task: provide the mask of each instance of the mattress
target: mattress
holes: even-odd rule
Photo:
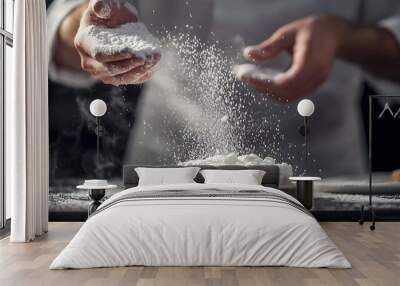
[[[297,200],[277,189],[262,186],[229,184],[192,184],[148,186],[136,187],[122,191],[105,201],[99,208],[85,223],[72,240],[51,264],[50,269],[109,267],[137,265],[152,266],[278,266],[351,268],[350,264],[343,254],[330,239],[315,219]]]

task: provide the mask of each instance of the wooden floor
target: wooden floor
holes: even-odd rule
[[[344,285],[348,286],[355,285],[367,286],[374,285],[400,285],[400,223],[390,223],[378,223],[375,233],[368,230],[368,225],[360,226],[356,223],[322,223],[323,227],[344,253],[353,265],[353,269],[346,270],[332,269],[311,269],[280,267],[135,267],[92,269],[86,270],[48,270],[48,266],[80,227],[81,223],[50,223],[50,229],[48,234],[35,242],[27,244],[10,244],[7,238],[0,241],[0,286],[35,285],[69,286],[82,285],[133,285],[142,286],[165,285],[169,286],[190,285],[225,285],[230,286],[241,285],[245,286],[278,285]]]

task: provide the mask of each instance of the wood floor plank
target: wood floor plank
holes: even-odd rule
[[[336,243],[352,264],[353,269],[317,269],[278,267],[144,267],[140,266],[130,267],[50,271],[48,267],[57,254],[64,248],[81,226],[81,223],[50,223],[50,230],[48,234],[29,244],[11,244],[8,239],[0,240],[0,286],[7,286],[65,286],[81,285],[86,286],[116,285],[149,286],[219,286],[223,285],[232,286],[281,286],[285,285],[312,286],[332,286],[336,285],[355,286],[398,286],[398,273],[400,273],[400,223],[395,222],[385,223],[379,223],[375,232],[369,231],[368,225],[360,226],[356,223],[321,223],[332,240]]]

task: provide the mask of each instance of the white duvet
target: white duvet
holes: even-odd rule
[[[240,198],[189,198],[181,199],[171,198],[125,201],[112,205],[88,219],[68,245],[51,264],[50,269],[106,267],[135,265],[158,266],[279,266],[349,268],[351,265],[313,217],[290,205],[264,200]],[[259,190],[284,196],[295,202],[293,198],[276,189],[259,186],[223,184],[181,184],[174,185],[135,187],[116,194],[102,204],[101,208],[132,192],[179,190],[201,190],[212,188],[231,190]]]

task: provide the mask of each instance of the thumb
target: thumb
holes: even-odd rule
[[[113,27],[118,26],[125,23],[137,21],[137,10],[130,3],[125,0],[91,0],[89,4],[89,9],[92,15],[96,18],[91,20],[95,22],[103,24],[109,27]]]
[[[101,19],[102,19],[106,20],[111,18],[112,13],[113,1],[107,0],[91,0],[89,4],[89,7],[95,16]]]
[[[250,46],[246,47],[243,51],[243,55],[246,59],[254,61],[259,62],[265,61],[273,58],[279,55],[282,51],[289,50],[293,47],[294,43],[294,33],[287,31],[278,31],[265,41],[255,46]]]

